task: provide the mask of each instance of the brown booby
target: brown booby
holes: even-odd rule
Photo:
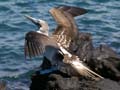
[[[39,27],[39,29],[36,33],[36,31],[31,31],[26,34],[25,39],[25,56],[31,57],[38,56],[44,53],[45,57],[52,62],[54,62],[54,60],[53,58],[56,52],[57,54],[58,50],[60,52],[63,54],[63,58],[65,56],[64,60],[62,61],[65,63],[71,64],[71,66],[77,70],[81,75],[90,77],[95,78],[95,76],[99,77],[100,78],[104,78],[94,72],[88,68],[81,62],[77,56],[71,54],[68,50],[70,43],[77,37],[78,33],[77,27],[76,25],[73,17],[86,13],[86,10],[81,8],[75,7],[65,6],[61,6],[63,7],[56,7],[51,9],[50,12],[58,24],[58,25],[54,32],[50,37],[49,34],[49,27],[47,23],[47,22],[44,21],[39,19],[36,19],[32,17],[27,15],[26,17],[29,19]],[[53,47],[52,49],[50,48]],[[55,63],[56,65],[56,62]]]
[[[50,38],[48,40],[44,40],[47,38],[45,38],[47,36],[49,36],[49,31],[49,27],[47,23],[47,22],[44,21],[39,19],[38,20],[29,16],[25,16],[35,24],[38,26],[39,30],[37,32],[33,31],[27,33],[25,39],[27,40],[25,40],[26,42],[25,47],[26,45],[25,50],[25,56],[29,56],[30,57],[39,55],[43,53],[45,49],[45,47],[44,47],[47,43],[47,46],[52,46],[57,47],[57,45],[52,45],[54,44],[53,37],[58,44],[59,42],[61,46],[68,50],[69,50],[69,46],[72,41],[78,36],[78,32],[77,27],[76,25],[73,17],[84,14],[87,12],[85,9],[76,7],[66,6],[62,6],[60,7],[56,7],[51,9],[50,12],[51,14],[58,24],[57,28],[55,30],[52,35],[53,36],[50,36],[53,39],[49,40]],[[39,47],[38,49],[36,45],[38,45],[39,43]],[[52,55],[47,55],[47,56],[51,56]],[[47,35],[45,37],[44,37],[44,35]],[[43,44],[43,43],[44,41],[44,45],[41,44]],[[49,53],[51,54],[53,52]]]

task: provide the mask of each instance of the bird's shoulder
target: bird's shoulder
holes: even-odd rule
[[[39,33],[35,31],[31,31],[27,33],[26,32],[25,38],[26,40],[31,39],[39,39],[41,38],[44,39],[42,38],[47,39],[50,38],[48,36],[41,33]]]

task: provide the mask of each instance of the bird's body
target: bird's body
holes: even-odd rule
[[[27,33],[25,39],[25,56],[31,57],[38,56],[42,54],[44,54],[44,55],[47,59],[51,61],[52,65],[58,65],[58,57],[57,59],[56,54],[60,54],[60,52],[63,56],[63,57],[67,55],[67,56],[66,60],[64,57],[63,62],[66,63],[66,62],[75,68],[79,73],[80,74],[84,76],[89,76],[95,78],[92,76],[98,76],[96,77],[103,78],[98,75],[99,74],[93,73],[93,71],[89,69],[82,63],[81,63],[79,58],[72,58],[74,55],[69,52],[69,47],[72,41],[77,37],[78,33],[77,27],[76,25],[73,17],[86,13],[85,9],[78,8],[74,7],[64,6],[62,7],[52,8],[50,11],[50,12],[58,24],[58,25],[54,32],[50,37],[49,34],[49,29],[48,25],[45,21],[41,20],[38,20],[33,18],[29,16],[25,16],[29,19],[34,23],[37,25],[38,25],[39,29],[36,33],[36,31],[32,31]],[[72,60],[72,61],[70,60],[71,58]]]

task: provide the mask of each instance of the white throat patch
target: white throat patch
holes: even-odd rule
[[[36,32],[43,34],[47,36],[49,36],[48,33],[49,32],[42,32],[39,30]]]

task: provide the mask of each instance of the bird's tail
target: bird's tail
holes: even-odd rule
[[[78,57],[79,56],[73,55],[70,53],[65,49],[58,43],[58,44],[60,47],[60,49],[63,53],[64,57],[63,62],[66,63],[70,64],[76,71],[77,69],[77,72],[81,75],[88,77],[90,77],[96,80],[97,79],[103,79],[103,77],[91,70],[86,66],[85,66],[83,62],[81,61],[80,60]]]
[[[96,80],[103,79],[103,77],[91,70],[86,66],[81,62],[83,61],[81,61],[77,59],[78,60],[74,60],[69,62],[74,69],[77,70],[80,75],[84,76],[89,77]]]

